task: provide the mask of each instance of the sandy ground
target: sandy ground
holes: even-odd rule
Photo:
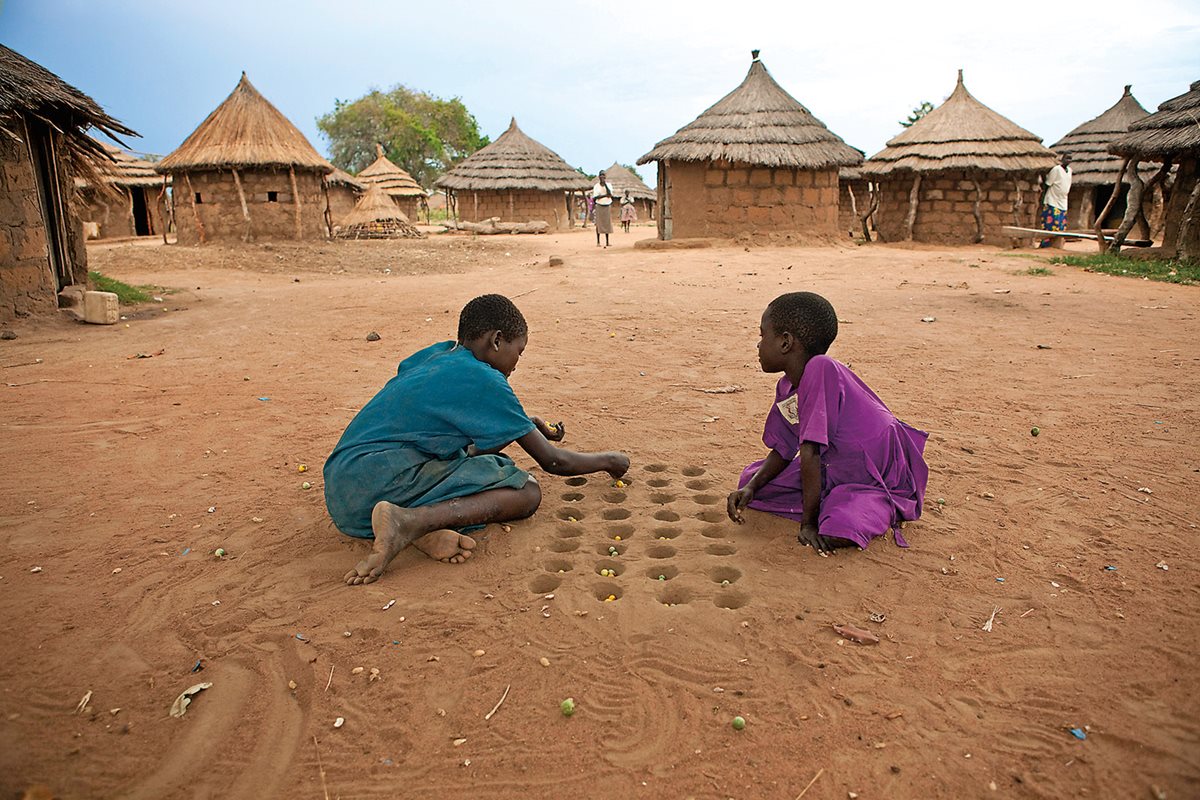
[[[0,798],[42,783],[64,798],[466,797],[767,798],[805,798],[1126,797],[1200,795],[1197,484],[1200,467],[1200,290],[1056,268],[1050,277],[1023,274],[1035,262],[986,248],[896,248],[633,250],[646,227],[597,252],[590,235],[202,249],[132,245],[93,247],[92,266],[123,280],[178,289],[114,328],[51,320],[17,325],[19,339],[1,343],[4,443],[0,495]],[[514,295],[531,325],[531,343],[511,383],[529,412],[568,422],[568,446],[629,452],[631,486],[541,475],[544,503],[533,519],[484,531],[474,559],[455,567],[404,552],[380,583],[349,589],[339,578],[367,549],[334,531],[322,505],[320,467],[348,421],[412,350],[452,337],[462,303],[484,290]],[[762,455],[761,426],[775,379],[756,370],[758,315],[775,294],[800,288],[828,295],[845,324],[831,354],[850,364],[902,418],[930,432],[927,516],[907,529],[910,550],[879,540],[868,551],[821,559],[796,544],[790,523],[755,513],[741,529],[724,519],[723,502],[743,464]],[[869,626],[883,643],[867,647],[838,639],[832,623]],[[181,720],[166,713],[181,690],[211,680]],[[698,390],[733,384],[745,391],[711,395]],[[579,708],[568,720],[558,704],[570,696]]]

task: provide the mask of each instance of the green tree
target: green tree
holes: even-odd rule
[[[934,106],[928,101],[922,101],[918,106],[914,108],[912,112],[905,121],[900,121],[900,125],[906,128],[910,127],[929,113],[934,110]]]
[[[624,167],[628,170],[637,178],[644,181],[644,180],[634,165],[626,164],[620,165]]]
[[[459,98],[445,100],[398,84],[386,92],[374,90],[354,101],[337,100],[333,111],[317,119],[317,126],[330,142],[331,162],[340,168],[355,174],[376,159],[376,143],[382,144],[388,158],[409,173],[424,186],[429,187],[437,177],[462,159],[489,143],[489,138],[480,134],[477,122]]]

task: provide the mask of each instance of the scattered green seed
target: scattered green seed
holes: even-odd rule
[[[220,558],[225,556],[226,552],[224,548],[217,548],[214,552],[214,556]]]
[[[658,580],[663,581],[665,580],[665,575],[661,575],[661,573],[658,577]]]
[[[732,722],[732,725],[735,730],[740,731],[744,729],[746,725],[746,722],[744,718],[740,716],[735,716]]]
[[[1037,437],[1040,433],[1040,428],[1035,426],[1031,430],[1031,435],[1035,437]]]
[[[561,712],[564,716],[568,717],[572,716],[575,711],[575,703],[573,698],[567,698],[561,702],[560,707]]]
[[[311,489],[312,485],[310,482],[306,481],[302,483],[301,487],[303,490],[307,490]]]

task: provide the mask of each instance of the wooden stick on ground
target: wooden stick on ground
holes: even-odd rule
[[[331,668],[328,681],[324,691],[327,692],[331,685],[332,679],[334,672],[334,666],[331,666]]]
[[[326,774],[324,770],[319,750],[319,743],[314,734],[313,739],[317,757],[319,773],[322,785],[324,800],[329,800],[329,794],[326,779]]]
[[[823,773],[823,768],[820,768],[804,789],[797,795],[796,800],[801,800],[814,783],[819,779]]]
[[[491,718],[498,710],[505,700],[512,685],[508,685],[500,699],[490,712],[484,716],[485,721],[489,721]]]

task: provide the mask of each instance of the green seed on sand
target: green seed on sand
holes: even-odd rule
[[[746,722],[744,718],[740,716],[735,716],[732,722],[733,729],[740,731],[744,729],[746,725]]]
[[[302,483],[301,487],[303,490],[307,490],[311,489],[311,483],[307,481],[306,481]]]
[[[661,575],[661,574],[658,576],[658,580],[663,581],[665,581],[665,575]]]
[[[214,552],[214,556],[220,558],[225,556],[226,552],[224,548],[217,548]]]
[[[567,698],[561,702],[560,707],[561,712],[564,716],[569,717],[573,715],[575,711],[575,703],[573,698]]]
[[[1035,437],[1037,437],[1040,433],[1040,428],[1035,426],[1031,430],[1031,435]]]

